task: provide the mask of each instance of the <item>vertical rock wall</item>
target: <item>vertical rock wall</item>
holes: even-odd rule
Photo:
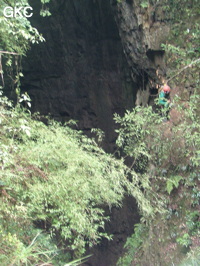
[[[114,127],[113,116],[114,112],[123,113],[125,109],[133,107],[135,102],[136,96],[137,84],[133,82],[130,76],[130,69],[126,61],[114,16],[111,8],[109,0],[61,0],[59,1],[51,0],[50,10],[53,16],[43,18],[39,16],[39,7],[34,1],[30,2],[35,12],[32,18],[32,24],[42,33],[46,40],[45,43],[33,46],[28,56],[24,61],[23,68],[25,78],[21,81],[23,90],[28,92],[32,99],[32,107],[33,111],[39,111],[43,114],[50,114],[55,118],[62,121],[66,121],[70,119],[74,119],[79,121],[79,128],[89,132],[90,128],[97,127],[105,131],[107,143],[111,143],[114,139]]]
[[[149,98],[151,89],[157,88],[163,80],[165,76],[165,65],[163,60],[164,52],[161,47],[161,45],[167,38],[169,31],[169,24],[165,12],[159,2],[152,1],[148,1],[148,7],[141,7],[142,0],[120,0],[122,1],[113,0],[111,1],[116,23],[117,23],[124,53],[126,56],[127,62],[130,67],[131,71],[132,80],[136,81],[138,90],[137,95],[136,105],[147,105],[150,99]]]
[[[160,44],[165,38],[163,32],[167,32],[167,28],[163,14],[159,6],[150,7],[142,10],[139,0],[124,0],[119,2],[115,0],[51,0],[50,9],[52,16],[44,18],[38,15],[41,7],[33,0],[29,2],[35,11],[31,22],[45,37],[46,43],[33,46],[23,65],[25,77],[22,81],[22,89],[28,92],[32,99],[32,110],[41,112],[43,114],[50,114],[55,118],[64,122],[70,119],[78,120],[79,128],[89,133],[90,129],[94,127],[101,128],[106,134],[106,144],[114,142],[114,127],[113,116],[115,112],[122,114],[125,109],[129,109],[136,105],[146,105],[149,101],[149,90],[157,81],[156,71],[164,69],[162,59],[163,53],[160,49]],[[148,82],[153,81],[153,85]]]
[[[135,103],[139,105],[146,105],[149,101],[150,80],[156,82],[157,78],[156,70],[164,68],[162,60],[163,54],[159,47],[162,41],[161,26],[166,26],[161,17],[155,14],[153,24],[148,17],[149,10],[142,10],[136,1],[125,0],[118,3],[114,0],[51,0],[50,10],[53,16],[45,18],[40,17],[38,3],[32,0],[30,3],[34,9],[33,24],[44,36],[47,42],[32,47],[31,51],[23,64],[24,76],[22,83],[23,90],[28,92],[32,99],[32,111],[39,111],[43,114],[50,114],[55,118],[64,122],[70,119],[78,120],[79,128],[89,133],[91,128],[98,127],[105,131],[106,135],[105,147],[111,151],[111,145],[115,138],[113,116],[115,112],[122,114],[125,110],[134,107]],[[115,265],[118,258],[123,252],[126,237],[132,233],[134,223],[139,219],[134,199],[126,199],[122,210],[114,209],[111,213],[111,223],[107,224],[107,228],[114,237],[114,242],[104,242],[98,247],[90,251],[95,255],[85,265],[101,266]]]

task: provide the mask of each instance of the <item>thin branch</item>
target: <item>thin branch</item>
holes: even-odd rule
[[[1,58],[2,60],[1,56],[2,58],[2,54],[7,54],[16,55],[20,55],[18,53],[6,51],[1,51],[0,49],[0,74],[2,82],[3,88],[5,84],[4,82],[3,71],[2,62]],[[14,81],[12,78],[12,77],[10,78]],[[18,64],[17,67],[18,69]],[[16,60],[15,62],[17,62]]]
[[[2,60],[1,55],[0,53],[0,72],[3,88],[4,86],[4,80],[3,73],[2,62],[1,58]]]
[[[0,115],[2,117],[7,121],[9,121],[1,112]]]
[[[7,54],[20,55],[18,53],[5,51],[0,51],[0,54]]]
[[[13,8],[13,2],[11,5],[10,1],[6,0],[3,0],[3,2],[9,6],[12,6]]]
[[[198,60],[195,60],[188,65],[184,67],[176,74],[167,80],[166,83],[167,83],[174,78],[184,71],[186,69],[199,62],[200,60],[200,58],[196,59]]]

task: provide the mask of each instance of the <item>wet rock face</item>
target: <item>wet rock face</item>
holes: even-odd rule
[[[114,0],[51,0],[50,9],[52,16],[44,18],[39,16],[40,7],[36,1],[31,0],[30,3],[34,11],[34,15],[31,19],[33,24],[43,35],[47,39],[45,43],[33,46],[28,56],[24,61],[23,68],[25,77],[22,81],[22,90],[28,92],[32,99],[32,111],[38,111],[42,114],[50,114],[56,119],[64,122],[70,119],[78,120],[79,129],[89,133],[91,128],[97,127],[106,132],[106,145],[115,141],[113,115],[116,112],[122,115],[125,109],[129,109],[137,105],[148,105],[150,87],[149,80],[156,80],[156,70],[162,69],[162,59],[163,55],[159,48],[162,37],[162,29],[165,25],[163,21],[162,12],[153,10],[146,10],[141,8],[137,0],[122,1],[118,3]],[[153,18],[148,16],[154,14]]]
[[[165,75],[165,65],[163,59],[164,53],[161,48],[161,44],[165,41],[169,31],[169,27],[167,19],[162,7],[159,3],[152,5],[148,4],[148,7],[145,8],[141,6],[141,0],[121,0],[123,1],[111,0],[112,6],[122,43],[124,52],[128,63],[131,69],[131,75],[133,80],[137,80],[138,90],[145,90],[149,91],[149,87],[155,87],[162,79]],[[137,101],[142,102],[142,98]],[[144,105],[149,102],[144,101]]]
[[[22,86],[23,90],[28,92],[32,99],[32,110],[46,114],[50,113],[55,118],[62,121],[74,119],[79,121],[79,128],[88,131],[94,127],[100,128],[106,132],[106,138],[108,143],[112,143],[114,136],[114,129],[113,114],[116,112],[122,114],[126,108],[130,108],[134,106],[135,98],[137,87],[131,79],[129,68],[124,55],[118,31],[110,5],[110,1],[80,0],[64,0],[58,1],[52,0],[50,8],[53,16],[44,18],[38,16],[39,8],[33,0],[31,4],[34,10],[34,14],[32,23],[42,33],[46,40],[45,43],[33,46],[31,51],[25,60],[23,68],[25,77],[22,81]]]

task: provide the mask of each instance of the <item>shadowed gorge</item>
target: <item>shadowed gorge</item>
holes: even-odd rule
[[[116,136],[114,130],[116,126],[113,120],[114,113],[123,114],[125,110],[135,106],[136,94],[138,89],[137,80],[133,81],[131,77],[131,71],[124,54],[113,12],[109,1],[76,1],[52,1],[51,5],[52,17],[42,18],[36,16],[32,18],[34,26],[44,35],[46,42],[33,47],[23,64],[24,79],[22,79],[22,89],[28,92],[32,100],[32,112],[37,111],[45,115],[49,114],[54,118],[60,121],[65,122],[70,119],[74,119],[78,121],[78,128],[82,130],[89,136],[91,128],[101,128],[105,133],[105,141],[103,145],[106,151],[113,151],[113,146]],[[111,221],[107,227],[109,232],[114,235],[114,240],[110,242],[106,240],[99,246],[90,251],[94,255],[90,260],[92,265],[115,265],[124,245],[127,236],[133,232],[133,221],[137,222],[139,217],[135,201],[130,199],[126,199],[123,207],[107,213],[112,216]],[[32,7],[39,12],[34,2]]]
[[[125,109],[133,107],[136,99],[137,84],[132,81],[130,75],[130,71],[124,55],[118,31],[110,5],[109,1],[74,1],[52,1],[51,6],[52,16],[45,18],[32,17],[33,23],[45,37],[46,42],[33,47],[23,65],[25,79],[22,80],[22,86],[23,90],[28,92],[33,102],[32,107],[33,111],[39,111],[43,114],[50,114],[55,118],[63,122],[72,119],[78,120],[79,128],[87,132],[92,128],[98,127],[106,132],[106,144],[114,142],[114,127],[113,116],[114,112],[123,113]],[[33,3],[34,10],[37,10],[37,6]]]
[[[0,265],[76,266],[167,266],[171,265],[184,266],[200,264],[200,219],[199,215],[200,185],[200,120],[199,111],[200,89],[199,68],[200,58],[199,39],[200,25],[198,21],[200,1],[186,0],[28,0],[1,0],[0,19],[2,25],[0,32],[0,155]],[[31,5],[34,15],[26,19],[26,13],[16,13],[17,8],[22,11],[26,5]],[[11,10],[15,10],[11,17],[5,17],[3,10],[9,4]]]
[[[22,81],[22,89],[28,92],[32,100],[32,111],[38,111],[45,115],[50,113],[54,118],[63,122],[72,119],[78,120],[79,128],[86,132],[93,128],[99,128],[106,132],[106,148],[114,141],[114,130],[113,113],[123,114],[126,109],[130,109],[135,106],[137,92],[143,90],[146,96],[142,98],[139,92],[137,102],[146,105],[149,100],[149,90],[148,79],[149,75],[154,76],[154,83],[156,78],[155,73],[158,68],[163,66],[162,57],[157,61],[157,50],[161,39],[156,44],[150,40],[146,41],[148,35],[140,28],[136,10],[132,6],[125,2],[121,8],[116,9],[116,3],[108,1],[75,0],[73,1],[51,1],[50,6],[52,16],[44,18],[39,17],[39,8],[35,2],[31,2],[34,9],[35,15],[31,19],[35,27],[44,35],[46,42],[33,47],[23,65],[24,77]],[[151,48],[151,55],[150,60],[146,55],[146,50],[150,52]],[[160,25],[158,20],[155,37]]]
[[[106,151],[113,152],[116,135],[114,131],[116,127],[113,118],[114,112],[123,115],[126,109],[130,109],[137,104],[146,104],[149,100],[148,75],[154,75],[157,67],[154,61],[154,53],[155,45],[150,42],[146,45],[144,40],[144,33],[138,22],[136,10],[132,4],[125,3],[119,8],[115,1],[93,0],[64,0],[58,1],[52,0],[49,5],[52,15],[48,17],[40,17],[40,7],[36,1],[29,1],[34,11],[34,16],[30,19],[32,23],[44,36],[45,42],[32,46],[26,58],[23,59],[23,70],[24,76],[21,80],[21,89],[29,94],[32,101],[31,112],[39,112],[43,115],[49,115],[55,119],[64,123],[71,119],[77,120],[79,129],[91,137],[91,128],[99,128],[105,132],[105,140],[102,145]],[[123,253],[123,247],[127,237],[133,233],[133,224],[139,222],[139,216],[135,200],[130,198],[126,198],[122,208],[114,209],[107,214],[111,216],[111,221],[107,225],[107,231],[114,235],[112,242],[105,240],[100,245],[87,252],[95,254],[89,261],[89,265],[115,265],[118,259]],[[151,57],[145,57],[147,45],[151,47]],[[137,94],[141,89],[146,92],[146,96]],[[162,57],[160,62],[162,66]]]

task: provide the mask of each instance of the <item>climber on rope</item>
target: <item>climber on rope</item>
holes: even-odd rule
[[[160,91],[159,94],[158,100],[158,104],[161,108],[162,117],[163,116],[167,116],[168,114],[171,101],[170,100],[170,91],[171,91],[170,87],[166,84],[162,86]]]
[[[162,106],[163,107],[168,108],[170,105],[170,101],[171,103],[169,96],[171,90],[169,86],[165,84],[166,85],[162,86],[160,91],[159,96],[158,104]]]

